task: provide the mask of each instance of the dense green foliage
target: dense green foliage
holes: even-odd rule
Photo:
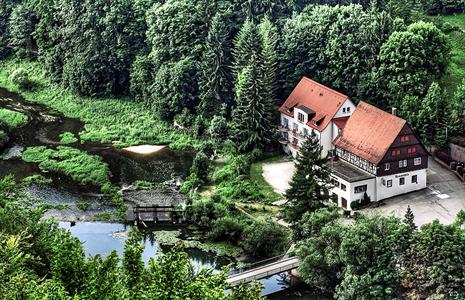
[[[181,244],[176,245],[168,252],[155,259],[151,258],[147,268],[142,260],[143,245],[137,232],[132,232],[125,245],[123,257],[119,258],[115,251],[105,258],[98,256],[86,258],[82,245],[78,239],[73,237],[54,222],[42,219],[43,211],[37,208],[29,208],[18,200],[21,195],[18,187],[10,176],[0,180],[0,293],[3,299],[13,300],[22,299],[96,299],[196,299],[200,300],[209,299],[213,300],[222,299],[260,299],[260,285],[255,285],[250,287],[242,286],[228,295],[223,292],[226,286],[226,271],[215,275],[212,269],[195,270]]]
[[[186,138],[164,134],[159,120],[152,120],[153,115],[165,121],[179,120],[184,127],[196,127],[195,134],[202,134],[213,116],[233,117],[229,131],[217,117],[211,131],[217,137],[230,137],[241,152],[267,148],[273,139],[273,125],[276,100],[284,98],[304,74],[348,94],[354,99],[364,99],[384,108],[395,105],[399,108],[404,96],[424,97],[431,82],[443,77],[449,58],[449,46],[444,35],[434,25],[420,21],[429,13],[461,11],[460,3],[422,0],[344,1],[242,1],[218,0],[206,2],[200,0],[142,1],[129,0],[85,2],[23,0],[8,0],[0,10],[8,21],[0,25],[1,38],[21,57],[37,57],[46,72],[47,78],[82,95],[115,96],[128,95],[139,103],[134,106],[122,101],[100,110],[104,115],[101,122],[88,110],[77,114],[77,109],[70,110],[100,130],[90,129],[83,139],[122,143],[163,142]],[[120,123],[118,116],[106,123],[116,111],[125,116],[137,114],[139,122]],[[70,101],[78,102],[74,95]],[[133,125],[126,131],[126,124]]]
[[[306,282],[327,291],[334,292],[336,299],[396,299],[402,295],[408,299],[461,299],[465,292],[463,283],[465,279],[464,257],[457,253],[463,252],[465,232],[461,224],[443,225],[437,221],[423,226],[418,230],[394,217],[376,216],[372,218],[361,216],[352,225],[342,225],[339,213],[335,210],[325,208],[312,213],[307,213],[298,224],[295,237],[298,241],[297,246],[297,254],[301,259],[299,270]]]
[[[1,110],[0,108],[0,127],[7,130],[11,130],[23,126],[27,123],[28,119],[27,115],[26,115],[22,113],[2,108]]]

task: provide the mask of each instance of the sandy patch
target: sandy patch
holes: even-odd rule
[[[132,153],[144,155],[150,155],[155,153],[165,148],[167,146],[159,145],[140,145],[138,146],[133,146],[124,148],[122,149],[126,151]]]
[[[295,165],[293,161],[285,161],[279,162],[267,163],[263,165],[263,176],[266,181],[272,186],[275,192],[280,194],[284,194],[289,187],[289,183],[295,171]]]

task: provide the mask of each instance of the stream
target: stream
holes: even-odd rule
[[[9,140],[0,153],[0,178],[12,174],[19,180],[35,174],[41,174],[37,164],[24,162],[20,157],[21,151],[30,146],[45,146],[54,147],[59,145],[59,134],[66,132],[70,132],[77,136],[84,130],[84,123],[79,120],[65,117],[59,113],[51,111],[45,106],[27,101],[19,95],[0,88],[0,107],[21,112],[27,114],[30,122],[25,126],[9,133]],[[135,155],[115,148],[110,144],[94,143],[78,143],[68,145],[99,156],[107,163],[112,174],[111,180],[113,184],[122,187],[128,186],[138,179],[158,183],[187,177],[192,162],[194,153],[187,151],[176,151],[166,148],[150,156]],[[121,256],[130,227],[124,224],[116,223],[88,222],[83,218],[72,227],[69,222],[60,222],[60,226],[69,231],[75,236],[80,239],[87,254],[92,255],[98,254],[105,256],[115,249]],[[92,203],[90,211],[95,210],[99,212],[112,211],[111,206],[102,205],[101,200],[93,195],[99,191],[95,188],[79,185],[65,176],[46,173],[46,177],[52,179],[52,183],[47,185],[32,185],[26,189],[28,193],[44,203],[54,205],[75,205],[79,203]],[[264,285],[263,295],[273,294],[268,298],[277,300],[286,299],[297,299],[310,300],[325,299],[314,295],[305,287],[299,286],[289,289],[290,279],[283,275],[277,275],[261,281]],[[229,258],[219,257],[212,253],[194,249],[186,249],[191,261],[197,267],[213,267],[217,270],[233,262]],[[167,230],[166,225],[161,228],[148,229],[144,231],[145,237],[144,241],[145,247],[143,257],[145,262],[170,248],[159,245],[151,231],[158,230]],[[67,209],[65,209],[56,215],[50,215],[66,221]],[[189,236],[188,229],[182,229],[183,235]]]

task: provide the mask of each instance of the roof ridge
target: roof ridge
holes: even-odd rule
[[[321,83],[309,78],[305,76],[303,76],[303,80],[304,79],[311,82],[328,91],[333,93],[334,94],[347,98],[349,98],[348,96],[340,92],[336,91],[336,90]]]

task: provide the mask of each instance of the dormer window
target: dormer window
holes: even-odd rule
[[[350,113],[351,108],[349,107],[348,106],[346,110],[348,114],[349,113]]]
[[[298,121],[302,123],[304,123],[305,119],[305,118],[304,114],[299,112],[298,115]]]

